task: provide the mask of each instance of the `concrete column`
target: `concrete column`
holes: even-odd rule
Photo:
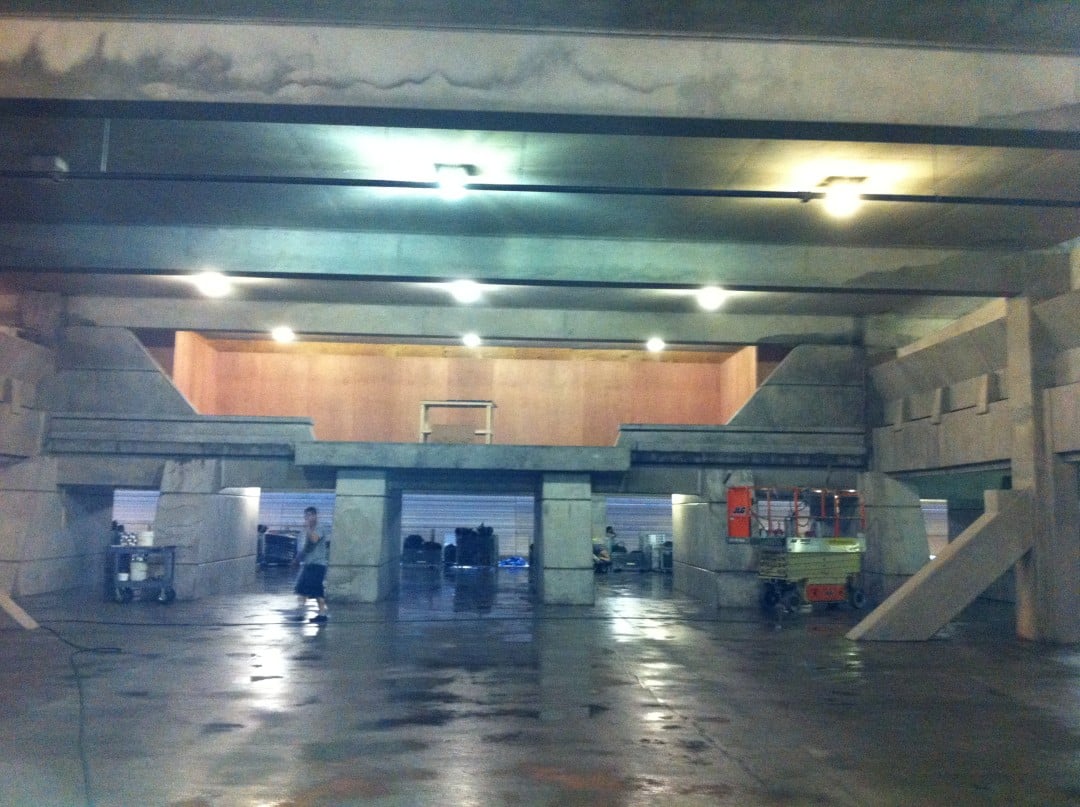
[[[677,495],[673,497],[673,586],[677,590],[718,607],[755,607],[759,601],[760,593],[755,549],[745,543],[733,544],[727,542],[727,490],[729,486],[753,485],[750,472],[728,472],[721,469],[708,469],[702,473],[701,495]]]
[[[583,474],[544,474],[539,495],[540,524],[537,533],[540,537],[536,554],[542,571],[539,583],[539,592],[543,603],[593,605],[595,598],[591,543],[592,517],[592,489],[590,476]]]
[[[15,595],[27,595],[98,583],[102,578],[105,546],[109,543],[112,498],[111,491],[100,489],[58,489],[56,482],[57,475],[56,462],[53,458],[40,457],[0,466],[0,590]]]
[[[396,594],[400,579],[401,521],[402,493],[390,488],[385,471],[341,470],[337,476],[333,534],[327,583],[328,597],[347,601],[374,602],[386,599]]]
[[[870,472],[859,475],[858,488],[863,496],[866,515],[866,530],[867,550],[863,560],[863,586],[870,602],[881,602],[929,562],[929,546],[918,491],[880,472]]]
[[[1018,636],[1029,639],[1068,643],[1080,641],[1080,534],[1080,492],[1076,467],[1061,461],[1052,451],[1051,436],[1046,429],[1044,391],[1052,382],[1054,347],[1039,329],[1028,298],[1016,298],[1007,302],[1006,329],[1008,402],[1012,427],[1012,488],[1032,494],[1032,549],[1015,565]]]
[[[593,495],[591,504],[592,522],[592,528],[591,535],[594,542],[602,543],[606,545],[605,533],[608,525],[607,516],[607,497],[602,495]]]
[[[175,588],[178,598],[193,598],[231,591],[254,582],[256,537],[260,492],[258,488],[221,488],[222,469],[220,460],[212,459],[178,460],[166,461],[154,526],[155,544],[178,546]]]

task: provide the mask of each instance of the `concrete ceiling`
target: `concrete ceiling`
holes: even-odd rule
[[[948,46],[939,63],[974,78],[983,63],[1003,72],[1015,63],[1068,76],[1074,54],[1080,25],[1076,4],[995,2],[923,3],[847,2],[574,4],[552,0],[522,9],[518,3],[331,3],[273,10],[246,2],[81,5],[76,19],[66,4],[0,2],[0,14],[33,16],[9,58],[0,52],[0,293],[59,292],[69,317],[101,324],[259,336],[270,321],[289,318],[310,333],[337,339],[451,340],[474,321],[505,344],[623,345],[660,330],[687,347],[812,341],[904,344],[994,297],[1060,287],[1069,273],[1064,244],[1080,237],[1080,140],[1077,107],[1055,77],[1040,104],[1022,105],[1029,85],[1007,86],[997,115],[988,95],[956,117],[931,102],[857,113],[894,69],[913,52]],[[498,99],[530,84],[452,80],[441,65],[489,38],[461,39],[430,57],[439,68],[416,79],[413,63],[427,55],[418,44],[393,76],[351,78],[342,93],[383,92],[395,105],[301,103],[287,100],[294,73],[272,74],[267,104],[237,101],[234,62],[248,58],[263,24],[274,23],[276,58],[301,63],[345,26],[578,32],[572,45],[543,38],[518,40],[524,75],[556,75],[528,48],[537,45],[590,91],[603,84],[602,110],[651,91],[618,74],[583,70],[599,52],[628,77],[639,67],[620,39],[592,52],[590,31],[646,36],[677,66],[683,37],[756,40],[748,53],[767,60],[767,42],[859,42],[846,56],[860,83],[851,98],[834,95],[845,82],[832,45],[814,45],[812,62],[789,54],[775,75],[811,64],[830,65],[829,88],[805,87],[817,97],[841,99],[834,109],[805,110],[797,83],[787,82],[770,118],[722,117],[693,102],[696,115],[546,112],[560,106],[557,82],[513,112]],[[863,204],[849,219],[829,216],[822,197],[829,177],[859,177]],[[211,267],[236,278],[234,293],[225,301],[204,302],[186,279]],[[435,186],[437,164],[469,165],[471,186],[462,199],[448,201]],[[177,44],[171,24],[208,20],[216,43],[192,53]],[[487,284],[484,299],[466,310],[452,302],[441,284],[464,276]],[[677,106],[700,91],[738,100],[739,87],[708,76],[700,84],[671,82]],[[700,312],[691,291],[708,283],[736,292],[715,316]],[[957,63],[956,49],[1038,55]],[[370,31],[335,41],[344,55],[381,40]],[[760,93],[775,78],[763,67],[746,75]],[[414,106],[400,105],[396,91],[420,86]],[[332,74],[312,78],[321,93],[337,93]],[[64,60],[66,37],[78,34],[80,55]],[[914,76],[939,64],[933,55],[918,58]],[[53,35],[33,26],[48,16],[60,20]],[[452,99],[476,96],[477,107],[447,108]],[[704,65],[723,52],[694,45]],[[294,55],[289,30],[310,35]],[[180,93],[179,100],[151,100],[148,92]],[[688,78],[709,69],[689,60]],[[889,60],[871,66],[877,44]],[[247,94],[264,79],[244,77]]]

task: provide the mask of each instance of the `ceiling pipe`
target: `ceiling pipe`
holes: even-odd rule
[[[427,190],[439,191],[439,182],[330,177],[289,176],[217,175],[183,173],[117,172],[109,173],[69,171],[63,175],[66,181],[165,182],[200,184],[232,184]],[[469,183],[470,193],[540,193],[570,195],[625,196],[688,198],[791,200],[805,203],[826,198],[826,191],[776,191],[749,189],[729,189],[540,184],[492,183]],[[1055,208],[1080,209],[1080,200],[966,195],[864,193],[860,195],[863,201],[872,202]],[[53,174],[47,171],[21,170],[0,170],[0,178],[37,180],[53,178]]]

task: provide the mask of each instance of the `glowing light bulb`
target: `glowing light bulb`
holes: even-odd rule
[[[714,311],[720,309],[730,294],[728,291],[719,287],[711,286],[700,288],[697,294],[697,301],[700,307],[707,311]]]
[[[468,280],[457,280],[446,285],[448,289],[455,300],[461,303],[466,304],[477,302],[482,297],[482,286],[474,281]]]
[[[230,279],[218,271],[205,271],[195,276],[194,281],[196,288],[205,296],[215,298],[226,296],[232,291],[232,285]]]
[[[859,191],[859,183],[852,181],[835,181],[827,184],[824,190],[823,204],[827,213],[837,218],[844,218],[852,216],[862,204],[862,197]]]
[[[290,327],[282,325],[272,329],[271,334],[272,338],[277,342],[282,343],[290,343],[296,340],[296,334]]]

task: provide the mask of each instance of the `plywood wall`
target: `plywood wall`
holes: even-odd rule
[[[197,411],[204,414],[217,414],[217,404],[215,396],[217,379],[216,362],[217,352],[208,340],[195,333],[179,331],[176,335],[172,358],[173,376],[174,383]]]
[[[701,362],[633,360],[617,357],[606,360],[594,350],[588,360],[565,358],[566,350],[554,354],[558,358],[415,355],[393,351],[361,353],[329,345],[320,350],[291,351],[232,342],[227,349],[195,335],[177,335],[174,381],[202,414],[301,416],[312,417],[319,440],[416,442],[419,434],[419,405],[422,400],[475,399],[495,401],[495,443],[561,445],[612,445],[622,423],[723,425],[756,389],[756,351],[751,347],[725,357],[703,358]],[[438,423],[480,423],[480,413],[443,410],[434,417]]]

